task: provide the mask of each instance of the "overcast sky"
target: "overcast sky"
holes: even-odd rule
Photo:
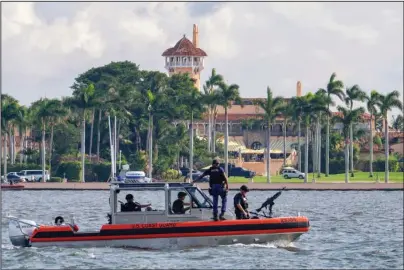
[[[336,72],[338,77],[348,85],[359,84],[367,93],[374,89],[384,93],[393,90],[403,91],[403,3],[179,3],[2,3],[2,91],[13,96],[26,105],[41,97],[58,97],[70,95],[74,78],[90,68],[107,64],[111,62],[128,60],[140,65],[142,69],[165,71],[162,52],[176,43],[185,33],[192,41],[192,27],[193,23],[199,24],[200,47],[208,53],[202,77],[202,83],[206,80],[213,67],[231,83],[238,83],[242,97],[265,97],[266,87],[270,86],[276,95],[290,97],[296,95],[296,81],[302,81],[303,94],[325,86],[332,72]]]

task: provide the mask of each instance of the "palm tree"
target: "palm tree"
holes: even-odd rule
[[[12,121],[19,118],[20,116],[21,110],[20,112],[18,101],[13,98],[7,95],[2,95],[1,100],[1,119],[2,133],[4,129],[4,131],[3,135],[4,139],[4,144],[3,148],[4,154],[4,179],[8,179],[6,178],[7,172],[7,160],[8,152],[7,137],[10,137],[12,125],[11,126]]]
[[[270,174],[270,151],[271,143],[270,145],[271,129],[271,124],[275,121],[276,117],[280,116],[282,112],[284,99],[281,97],[273,97],[273,93],[269,87],[267,87],[267,96],[266,100],[257,100],[253,102],[264,110],[264,118],[266,122],[267,126],[267,131],[266,160],[267,183],[271,183]]]
[[[320,89],[327,93],[328,99],[332,100],[331,96],[337,96],[340,100],[344,100],[344,95],[343,88],[344,86],[342,81],[338,80],[336,80],[336,74],[334,71],[330,77],[329,81],[327,85],[326,89]],[[326,165],[325,167],[326,171],[325,173],[327,177],[329,174],[329,149],[330,141],[329,143],[330,137],[330,119],[328,115],[327,117],[326,132]],[[330,102],[327,108],[329,112],[330,110],[330,105],[332,105],[332,102]]]
[[[232,102],[237,102],[241,103],[241,100],[239,92],[239,87],[237,84],[233,84],[229,85],[223,82],[222,82],[220,83],[219,84],[219,96],[218,100],[221,106],[223,106],[225,111],[225,144],[224,148],[225,162],[225,171],[226,175],[230,175],[228,173],[228,139],[229,141],[228,135],[229,137],[228,130],[228,109],[232,107]]]
[[[52,103],[52,107],[50,107],[50,112],[52,116],[49,117],[50,123],[49,121],[49,125],[51,129],[50,141],[49,146],[49,171],[51,171],[51,167],[53,150],[53,145],[54,129],[55,125],[59,123],[60,122],[62,118],[66,117],[68,113],[68,111],[63,105],[62,101],[58,99],[52,99],[50,102]]]
[[[291,108],[293,108],[293,118],[298,120],[298,170],[302,172],[301,159],[302,156],[301,151],[301,126],[303,115],[304,109],[307,103],[307,98],[303,96],[304,97],[293,97],[291,100]]]
[[[370,177],[373,177],[373,127],[372,122],[377,113],[377,109],[376,107],[378,103],[379,98],[379,94],[376,90],[372,90],[369,97],[368,95],[367,98],[367,110],[368,110],[370,114],[370,118],[369,122],[370,128],[369,126],[370,136],[369,140],[370,146],[369,148],[370,152],[370,159],[369,163],[370,169]]]
[[[288,120],[294,118],[294,109],[292,104],[284,104],[283,109],[282,107],[283,126],[283,166],[286,166],[286,141]]]
[[[335,120],[343,125],[343,129],[342,132],[344,136],[345,140],[345,183],[349,183],[349,145],[353,142],[349,139],[350,135],[350,132],[352,124],[357,121],[357,120],[364,112],[364,108],[360,107],[356,109],[349,109],[339,106],[337,107],[339,114],[335,116]]]
[[[149,157],[148,166],[148,176],[151,180],[152,178],[152,160],[153,146],[152,142],[153,126],[153,113],[152,115],[153,110],[153,106],[155,102],[156,98],[156,97],[152,92],[151,90],[147,90],[146,95],[148,107],[147,108],[149,115],[148,134],[148,144],[147,142],[148,150],[148,159]]]
[[[88,111],[92,109],[95,105],[94,96],[95,89],[93,84],[81,84],[73,93],[73,97],[66,99],[67,104],[71,109],[75,109],[79,111],[80,116],[81,120],[81,162],[82,167],[81,174],[80,178],[81,182],[85,182],[85,130],[86,122]]]
[[[205,103],[207,104],[208,110],[208,149],[209,153],[213,149],[212,145],[214,142],[213,134],[214,122],[214,113],[216,110],[217,103],[216,94],[216,90],[219,85],[219,84],[224,82],[223,76],[219,74],[217,74],[215,69],[213,68],[210,76],[203,87],[204,91],[205,99]]]
[[[346,89],[346,93],[345,102],[348,107],[352,112],[353,106],[353,102],[356,101],[365,101],[367,97],[366,93],[362,91],[358,85],[355,85],[351,87]],[[350,153],[351,177],[354,177],[354,173],[353,154],[353,126],[354,122],[352,122],[350,128],[349,127],[350,139]]]
[[[329,109],[329,104],[332,104],[332,100],[323,89],[319,89],[315,94],[312,99],[313,103],[315,103],[319,110],[314,111],[316,115],[312,116],[316,119],[314,130],[315,138],[316,138],[315,155],[316,164],[317,170],[317,177],[321,177],[321,146],[322,140],[321,135],[322,123],[322,119],[325,113],[328,119],[331,114]]]
[[[193,128],[194,113],[202,110],[203,108],[202,97],[198,89],[194,88],[193,90],[192,88],[189,94],[186,98],[185,105],[186,103],[190,114],[190,124],[189,128],[190,144],[189,149],[190,147],[189,164],[189,181],[192,181],[193,162],[194,154],[194,132],[193,134],[194,126]]]
[[[54,116],[54,112],[61,110],[61,102],[56,99],[46,99],[48,98],[42,99],[43,98],[33,103],[31,107],[33,115],[35,116],[35,122],[41,127],[42,135],[41,143],[42,149],[41,153],[42,153],[41,163],[42,165],[42,181],[46,183],[46,177],[45,173],[46,161],[45,157],[46,155],[46,143],[45,139],[46,131],[46,124],[51,122]]]
[[[389,177],[389,139],[388,128],[389,130],[388,123],[388,112],[394,108],[399,108],[397,109],[403,110],[403,104],[399,99],[400,93],[395,90],[385,95],[380,94],[379,96],[379,100],[377,105],[383,118],[385,131],[385,182],[388,183]]]

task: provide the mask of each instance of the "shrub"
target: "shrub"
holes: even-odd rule
[[[399,163],[396,157],[392,156],[389,159],[389,171],[392,172],[398,172],[400,168],[399,165]],[[373,167],[374,171],[384,171],[385,169],[385,159],[379,159],[373,162]]]
[[[178,179],[180,176],[180,174],[178,170],[170,169],[162,173],[162,177],[165,179],[171,180]]]
[[[50,182],[61,182],[64,180],[60,177],[51,177],[49,181]]]
[[[70,161],[66,162],[61,162],[56,172],[56,176],[59,177],[63,178],[65,173],[65,177],[69,180],[74,179],[80,179],[80,177],[81,163],[76,161]]]

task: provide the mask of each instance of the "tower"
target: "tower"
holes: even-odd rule
[[[299,97],[302,95],[301,83],[299,80],[297,83],[296,94],[296,96]]]
[[[183,73],[189,73],[190,77],[194,80],[195,87],[200,90],[200,74],[204,67],[204,59],[207,55],[206,52],[199,48],[199,32],[198,27],[195,23],[193,26],[193,42],[191,42],[184,34],[183,38],[178,41],[175,46],[164,51],[162,55],[165,59],[165,67],[168,71],[169,75]]]

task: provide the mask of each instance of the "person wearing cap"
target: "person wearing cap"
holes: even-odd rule
[[[151,204],[143,205],[139,204],[138,202],[134,202],[134,196],[131,194],[127,194],[125,198],[127,202],[126,203],[121,205],[121,212],[142,211],[141,210],[141,208],[143,208],[151,206]]]
[[[186,205],[190,205],[190,203],[185,203],[184,200],[187,194],[188,193],[183,192],[179,192],[177,196],[179,198],[173,203],[172,208],[172,210],[174,214],[183,214],[191,208],[189,207],[183,207]]]
[[[249,214],[248,209],[247,211],[248,205],[246,195],[246,194],[249,190],[247,186],[246,185],[242,185],[240,188],[240,192],[235,195],[234,198],[234,204],[236,219],[247,219],[249,218]]]
[[[208,175],[210,176],[209,185],[210,186],[209,191],[210,194],[213,198],[213,218],[216,222],[218,219],[218,200],[220,195],[222,200],[221,213],[219,217],[220,220],[225,220],[224,216],[226,209],[227,200],[228,184],[228,180],[226,175],[223,169],[219,166],[219,162],[215,159],[212,163],[212,166],[208,169],[201,175],[196,179],[198,180],[202,179],[204,176]]]

